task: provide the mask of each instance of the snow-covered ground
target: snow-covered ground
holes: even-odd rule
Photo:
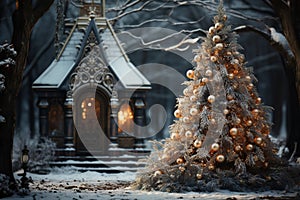
[[[295,193],[288,193],[276,191],[254,193],[244,193],[225,191],[221,191],[210,193],[197,193],[193,192],[185,193],[167,193],[154,191],[152,192],[131,190],[129,186],[131,182],[135,179],[135,172],[126,172],[114,174],[101,173],[88,171],[86,172],[78,172],[71,168],[59,168],[54,170],[48,175],[27,174],[33,179],[34,183],[30,185],[31,191],[30,195],[24,197],[16,195],[5,199],[33,200],[36,199],[57,200],[55,199],[70,200],[75,200],[84,199],[91,200],[124,199],[133,199],[153,200],[166,199],[172,200],[177,199],[201,199],[205,200],[232,199],[268,199],[276,197],[286,197],[278,199],[290,199],[300,197]]]

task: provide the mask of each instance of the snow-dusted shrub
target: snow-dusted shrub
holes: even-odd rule
[[[32,139],[26,139],[26,140],[20,136],[16,136],[14,139],[14,146],[13,163],[13,167],[15,171],[21,168],[21,160],[22,150],[26,144],[29,151],[29,154],[28,171],[32,172],[41,173],[45,173],[45,171],[49,166],[49,162],[53,161],[55,157],[54,157],[56,145],[53,141],[45,137],[36,137]]]
[[[14,192],[10,189],[9,185],[10,187],[10,178],[7,176],[3,174],[0,174],[0,198],[7,197],[7,196],[11,196],[13,193]]]

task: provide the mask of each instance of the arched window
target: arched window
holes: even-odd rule
[[[126,133],[133,133],[133,120],[134,116],[131,108],[129,104],[126,103],[122,105],[121,106],[118,113],[118,132],[121,133],[125,132]]]

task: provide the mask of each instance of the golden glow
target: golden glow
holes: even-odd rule
[[[126,132],[132,130],[133,122],[133,113],[131,109],[130,105],[126,104],[123,104],[120,108],[119,112],[118,113],[118,117],[119,133],[122,130],[126,130]]]
[[[95,108],[95,98],[87,98],[83,100],[81,104],[81,115],[83,120],[85,120],[89,117],[90,119],[92,112],[95,112],[95,109],[96,111],[97,115],[98,114],[100,113],[97,113],[98,112],[100,111],[96,109],[98,109],[100,109],[100,107],[98,104]]]

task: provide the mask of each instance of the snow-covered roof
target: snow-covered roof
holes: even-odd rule
[[[94,31],[97,40],[103,51],[102,54],[103,59],[106,61],[109,68],[120,81],[125,89],[150,89],[151,85],[145,76],[131,63],[117,37],[110,23],[104,18],[95,18],[88,19],[85,17],[79,17],[72,29],[61,51],[58,56],[40,76],[34,81],[33,86],[34,89],[61,89],[64,84],[68,82],[68,78],[77,66],[82,58],[84,49],[83,47],[86,43],[87,38],[92,31]],[[99,27],[104,30],[99,34]],[[85,27],[84,31],[81,30]]]

